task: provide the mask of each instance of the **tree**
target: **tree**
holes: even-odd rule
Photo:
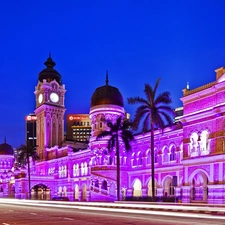
[[[163,129],[167,125],[172,125],[173,121],[172,116],[174,116],[174,112],[170,105],[172,102],[170,95],[168,91],[163,92],[156,96],[157,89],[159,85],[161,78],[156,81],[156,83],[153,89],[149,84],[145,84],[144,92],[146,97],[146,99],[139,97],[134,97],[128,98],[128,104],[141,104],[136,110],[134,119],[132,129],[137,130],[141,121],[143,120],[143,125],[142,132],[146,132],[149,131],[149,127],[150,125],[151,137],[151,146],[150,144],[151,152],[151,162],[152,184],[152,197],[154,202],[155,196],[155,181],[154,176],[155,178],[154,169],[154,129],[159,128]]]
[[[23,144],[17,149],[18,155],[18,162],[20,166],[28,165],[28,180],[29,196],[30,199],[31,195],[31,187],[30,170],[30,157],[32,158],[33,162],[34,162],[39,159],[39,158],[36,151],[36,147],[33,147],[29,146],[29,142],[27,142],[27,145],[23,145]]]
[[[117,169],[117,198],[119,202],[120,200],[120,156],[119,139],[121,138],[124,144],[126,150],[129,151],[131,148],[130,142],[135,139],[134,138],[133,133],[129,129],[131,125],[131,123],[130,121],[126,119],[122,120],[122,116],[118,117],[116,122],[114,125],[110,120],[106,120],[106,123],[109,128],[109,130],[105,130],[100,133],[97,137],[96,139],[98,140],[108,136],[110,137],[108,141],[108,149],[110,153],[112,151],[115,146],[116,149]]]

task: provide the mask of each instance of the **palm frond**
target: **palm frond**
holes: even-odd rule
[[[163,111],[160,111],[162,112],[158,112],[163,116],[164,116],[165,119],[167,124],[170,125],[174,124],[173,123],[173,120],[171,116],[167,113]]]
[[[105,131],[107,130],[103,131],[99,134],[97,135],[96,140],[99,140],[105,137],[110,135],[112,133],[109,131]]]
[[[172,98],[171,100],[170,94],[167,90],[166,92],[164,92],[158,95],[154,102],[155,106],[157,106],[161,104],[165,104],[167,105],[172,103]]]
[[[153,105],[154,99],[154,95],[152,87],[148,84],[145,84],[144,92],[146,96],[147,100],[147,101],[150,106]]]
[[[145,107],[140,106],[136,111],[135,116],[135,118],[132,124],[132,128],[135,130],[137,130],[139,126],[140,122],[146,113],[149,113],[149,109]]]
[[[112,122],[109,120],[107,120],[107,126],[110,128],[114,127],[113,126]]]
[[[159,128],[163,130],[166,125],[163,119],[160,114],[161,113],[157,113],[155,114],[154,115],[154,120],[153,118],[155,128]]]
[[[122,117],[121,116],[117,118],[115,125],[116,127],[115,126],[116,130],[119,130],[119,128],[121,125]]]
[[[143,124],[142,132],[146,133],[148,130],[149,124],[151,119],[150,116],[152,114],[148,113],[147,114],[144,119]]]
[[[156,94],[159,84],[161,80],[161,78],[158,78],[155,85],[153,92],[154,100],[156,95]]]
[[[160,112],[163,111],[167,113],[173,117],[173,119],[176,115],[174,111],[171,107],[172,106],[166,105],[162,105],[158,107],[158,111]]]
[[[139,97],[135,97],[133,98],[131,97],[127,99],[129,104],[144,104],[148,105],[148,101],[147,101],[144,99]]]
[[[108,141],[108,148],[109,152],[111,152],[115,146],[115,142],[116,144],[115,139],[116,139],[115,135],[112,135],[110,139]]]

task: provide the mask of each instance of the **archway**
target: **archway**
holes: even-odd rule
[[[166,177],[163,183],[164,192],[163,195],[166,196],[174,196],[175,194],[175,190],[173,185],[172,184],[172,177],[168,176],[169,177]]]
[[[31,199],[34,200],[50,200],[50,190],[46,185],[42,184],[38,184],[34,186],[31,190]]]
[[[207,188],[208,182],[208,177],[206,173],[202,170],[198,170],[193,173],[192,174],[190,177],[191,193],[190,194],[191,201],[207,201],[208,197],[208,186]]]
[[[108,190],[107,185],[107,181],[105,179],[102,183],[102,189],[104,190]]]
[[[74,190],[75,194],[74,192],[74,197],[75,201],[78,201],[79,199],[79,187],[76,183]]]
[[[140,180],[138,179],[136,179],[133,185],[133,195],[134,197],[138,197],[142,196],[142,185]]]
[[[152,196],[152,179],[150,179],[148,183],[148,196]],[[157,196],[157,183],[156,179],[154,183],[155,189],[155,196]]]
[[[86,201],[87,197],[87,187],[85,183],[82,187],[82,191],[81,198],[82,201]]]

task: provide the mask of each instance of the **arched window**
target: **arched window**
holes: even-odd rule
[[[193,156],[197,156],[199,155],[198,148],[199,147],[198,140],[198,134],[195,132],[191,134],[190,139],[190,155]]]
[[[105,179],[102,183],[102,189],[107,190],[107,181]]]
[[[109,164],[112,165],[114,165],[114,157],[112,156],[110,156],[109,160]]]
[[[76,174],[76,165],[74,163],[73,168],[73,175],[75,178]]]
[[[146,155],[147,157],[147,163],[148,165],[151,164],[151,153],[149,149]]]
[[[88,173],[88,169],[87,164],[88,163],[84,162],[84,175],[87,175]]]
[[[99,181],[97,179],[95,182],[95,187],[99,188]]]
[[[171,147],[170,154],[170,161],[175,161],[176,159],[176,149],[174,145]]]
[[[158,163],[158,152],[156,148],[154,151],[154,163]]]
[[[136,155],[134,152],[132,156],[133,166],[137,166],[137,162]]]
[[[65,164],[64,169],[64,177],[67,177],[67,166]]]
[[[62,176],[62,168],[63,167],[59,166],[59,178],[63,177]]]
[[[209,134],[207,130],[203,130],[205,131],[202,131],[200,138],[201,139],[200,144],[201,155],[205,155],[209,154],[210,147],[209,142]]]
[[[84,174],[84,166],[82,162],[81,164],[81,176],[85,175]]]
[[[142,154],[143,153],[139,152],[138,157],[138,165],[142,165]]]
[[[79,164],[76,164],[76,176],[79,176]]]
[[[166,163],[168,162],[168,154],[169,152],[167,147],[165,147],[163,151],[163,162]]]

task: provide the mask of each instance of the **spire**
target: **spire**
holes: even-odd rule
[[[189,82],[187,82],[186,90],[187,88],[189,91]]]
[[[5,144],[6,142],[6,137],[5,135],[4,142]]]
[[[108,77],[108,70],[106,70],[106,84],[107,86],[109,82]]]
[[[51,56],[51,52],[49,52],[49,56],[45,63],[43,64],[45,64],[47,68],[52,68],[57,64],[52,60]]]

